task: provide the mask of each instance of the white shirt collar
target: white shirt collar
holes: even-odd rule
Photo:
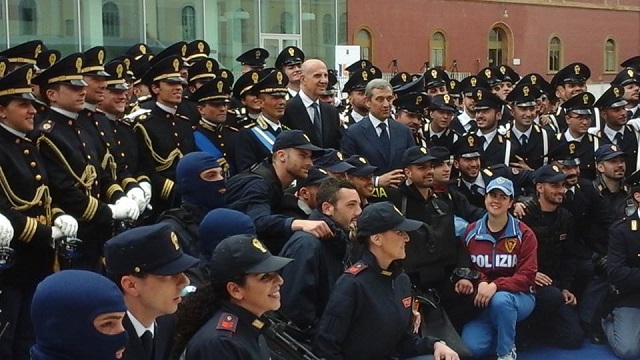
[[[105,116],[110,120],[114,121],[119,117],[115,114],[104,112]]]
[[[530,139],[533,126],[531,126],[524,132],[519,131],[515,126],[512,126],[511,128],[514,135],[517,139],[519,142],[523,134],[527,136],[527,139]]]
[[[281,124],[274,122],[270,120],[262,114],[259,116],[275,131],[279,130],[281,128]]]
[[[305,108],[309,108],[313,103],[317,103],[317,101],[315,101],[310,98],[306,95],[304,91],[300,90],[298,93],[305,107]]]
[[[361,115],[357,112],[354,110],[352,110],[351,113],[352,118],[353,118],[356,123],[362,120],[365,116]]]
[[[627,111],[630,111],[635,114],[640,107],[640,104],[636,105],[635,107],[631,108],[626,108]]]
[[[462,125],[466,127],[469,122],[475,119],[472,119],[465,111],[461,111],[463,112],[458,116],[458,119]]]
[[[18,131],[8,126],[3,123],[0,123],[0,127],[1,126],[9,132],[14,135],[24,139],[25,137],[26,139],[26,134]]]
[[[97,106],[97,104],[92,104],[85,102],[84,104],[84,108],[90,111],[95,112],[96,112]]]
[[[291,98],[295,97],[299,92],[299,91],[294,90],[290,88],[287,88],[288,92],[289,93]]]
[[[485,189],[485,185],[484,180],[480,173],[479,173],[473,183],[467,181],[463,179],[463,182],[470,190],[473,184],[478,185],[481,189]]]
[[[61,108],[53,106],[52,106],[49,108],[55,111],[72,119],[77,119],[78,115],[77,113],[61,109]]]
[[[431,135],[432,136],[437,136],[439,138],[443,135],[446,130],[447,129],[441,130],[443,131],[437,132],[433,131],[433,130],[430,125],[429,128],[428,128]]]
[[[308,215],[311,214],[312,210],[307,203],[300,199],[298,199],[298,206],[304,213]]]
[[[624,126],[618,131],[612,129],[607,125],[605,125],[603,132],[609,139],[609,140],[613,142],[617,133],[621,133],[624,137]]]
[[[159,103],[161,102],[156,102],[156,105],[161,109],[170,114],[175,115],[176,111],[177,111],[177,107],[172,107]]]
[[[368,114],[369,118],[374,128],[377,132],[378,126],[379,124],[383,122],[371,114]]]
[[[147,331],[151,332],[152,336],[154,336],[155,322],[149,327],[146,327],[138,321],[138,319],[128,310],[127,309],[127,314],[139,338]]]
[[[576,141],[581,142],[584,136],[585,135],[580,136],[579,138],[575,138],[570,134],[569,130],[566,130],[564,134],[565,139],[568,141]]]

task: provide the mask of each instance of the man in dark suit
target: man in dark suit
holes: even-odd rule
[[[107,273],[122,291],[128,309],[123,324],[129,335],[129,340],[122,359],[127,360],[167,360],[171,354],[175,321],[172,315],[177,309],[183,290],[190,282],[183,272],[196,265],[199,260],[182,252],[177,235],[169,224],[162,223],[154,225],[139,227],[120,234],[105,243],[105,257]]]
[[[393,91],[391,85],[384,79],[375,79],[368,83],[365,90],[369,110],[369,115],[359,122],[353,125],[345,132],[341,145],[342,152],[349,156],[354,155],[360,155],[368,159],[370,163],[378,168],[375,175],[397,175],[391,170],[400,171],[399,177],[402,178],[402,160],[404,151],[415,144],[411,131],[407,126],[390,119],[391,103],[393,99]],[[381,176],[375,185],[386,186],[391,184],[386,182],[388,176]]]
[[[283,125],[291,129],[298,129],[303,131],[310,139],[314,145],[324,148],[339,148],[341,135],[341,128],[339,116],[337,109],[332,106],[319,101],[320,96],[324,93],[328,85],[328,71],[326,66],[322,61],[315,59],[311,59],[304,62],[302,66],[301,88],[297,95],[288,102],[286,107],[284,116],[281,121]]]

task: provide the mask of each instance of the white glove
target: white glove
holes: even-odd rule
[[[66,236],[58,226],[52,226],[52,234],[51,236],[53,240],[55,240],[64,236]]]
[[[14,235],[14,231],[13,227],[11,223],[4,215],[0,214],[0,247],[8,247]]]
[[[141,213],[145,210],[148,203],[146,200],[145,196],[145,192],[139,187],[135,187],[131,189],[126,193],[127,197],[134,201],[137,205],[140,213]]]
[[[54,225],[61,231],[64,236],[72,237],[76,237],[78,229],[78,222],[72,216],[64,214],[66,215],[61,215],[57,217],[54,221]]]
[[[150,203],[152,196],[152,189],[151,184],[147,181],[142,181],[138,183],[139,187],[144,191],[144,195],[147,206],[145,207],[148,207]]]
[[[139,217],[140,211],[136,202],[132,200],[128,197],[121,197],[121,198],[117,200],[115,204],[119,206],[124,206],[122,207],[127,208],[127,218],[132,219],[130,220],[135,220]]]

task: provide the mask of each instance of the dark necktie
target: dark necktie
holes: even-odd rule
[[[573,201],[574,195],[574,194],[573,190],[569,189],[565,192],[565,197],[567,201]]]
[[[480,144],[480,146],[484,152],[485,148],[486,150],[485,142],[486,144],[486,138],[482,135],[478,137]]]
[[[477,129],[477,122],[474,120],[470,120],[469,124],[470,126],[469,132],[475,132]]]
[[[379,136],[381,143],[383,147],[384,152],[388,157],[390,154],[390,142],[389,135],[387,131],[387,123],[385,122],[381,122],[378,126],[381,130],[381,132]]]
[[[627,120],[630,120],[632,118],[633,114],[633,112],[629,110],[626,111],[627,116]]]
[[[150,359],[152,358],[153,348],[153,337],[152,333],[148,330],[143,333],[144,334],[140,337],[142,344],[142,345],[146,355],[146,359]]]
[[[430,140],[433,146],[439,139],[440,138],[436,135],[432,135],[430,139]]]
[[[314,125],[318,138],[322,143],[322,125],[320,116],[319,105],[319,104],[315,102],[311,104],[314,110],[314,115],[313,119]]]
[[[472,193],[476,195],[484,196],[484,189],[483,189],[478,185],[474,183],[473,185],[472,183],[471,189]]]
[[[615,142],[618,146],[622,145],[623,137],[622,133],[619,132],[618,131],[614,137]]]
[[[527,146],[528,144],[528,138],[526,134],[522,134],[520,140],[521,145],[523,148]]]

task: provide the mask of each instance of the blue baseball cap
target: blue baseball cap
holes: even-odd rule
[[[497,177],[489,182],[486,188],[486,194],[496,189],[500,190],[509,196],[514,196],[514,187],[512,181],[506,178],[502,177]]]

